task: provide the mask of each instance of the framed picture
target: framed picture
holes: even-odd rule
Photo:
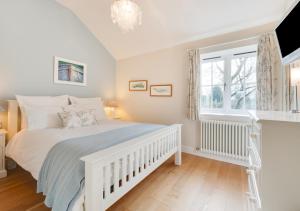
[[[163,97],[172,97],[172,93],[173,89],[172,84],[163,84],[161,85],[151,85],[150,88],[150,96]]]
[[[129,82],[129,91],[147,91],[148,89],[148,81],[146,80],[132,80],[130,81]]]
[[[54,57],[54,83],[62,84],[75,85],[83,86],[87,86],[87,65],[79,62],[66,59],[59,57]]]

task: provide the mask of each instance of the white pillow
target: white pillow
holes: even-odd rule
[[[80,106],[70,106],[62,108],[63,112],[59,113],[58,114],[62,121],[63,127],[66,128],[72,128],[90,126],[95,125],[98,123],[97,122],[94,109],[87,109],[83,108]]]
[[[24,106],[23,108],[26,122],[27,130],[43,129],[48,128],[58,128],[62,127],[62,124],[60,119],[58,115],[58,113],[62,112],[62,107],[58,106],[42,106],[44,107],[38,106]]]
[[[20,106],[25,106],[23,105],[32,106],[64,106],[69,104],[68,99],[68,95],[54,96],[26,96],[16,95],[16,98]]]
[[[106,112],[105,114],[103,103],[101,99],[102,98],[79,98],[71,96],[69,96],[69,98],[72,106],[73,105],[78,105],[82,107],[82,108],[89,109],[94,109],[95,111],[96,118],[98,122],[102,120],[107,119]]]
[[[69,104],[68,95],[56,96],[26,96],[16,95],[16,98],[19,104],[21,111],[21,127],[22,129],[27,128],[27,127],[26,123],[27,121],[25,117],[26,116],[24,112],[24,106],[65,106]]]
[[[90,104],[101,103],[102,105],[102,99],[100,97],[90,98],[80,98],[72,96],[69,96],[69,101],[70,99],[71,104]]]

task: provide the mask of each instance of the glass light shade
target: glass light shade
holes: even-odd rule
[[[291,85],[292,85],[294,86],[299,84],[300,82],[300,67],[296,68],[292,68],[291,71],[291,77],[290,75],[291,79]]]
[[[141,25],[142,21],[142,13],[139,6],[134,2],[130,0],[115,0],[111,7],[111,16],[113,23],[117,24],[121,29],[123,32],[127,32],[134,29],[136,25]]]

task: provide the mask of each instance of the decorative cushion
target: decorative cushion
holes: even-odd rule
[[[78,106],[66,106],[68,107],[63,107],[63,112],[59,113],[58,114],[62,121],[63,127],[66,128],[72,128],[89,126],[96,125],[97,123],[96,117],[95,114],[95,110],[91,109],[85,109]]]
[[[69,99],[71,103],[71,105],[77,105],[83,107],[81,108],[90,109],[96,110],[95,111],[96,118],[98,122],[102,120],[107,119],[106,112],[105,114],[103,103],[101,99],[102,98],[79,98],[71,96],[69,96]]]
[[[78,116],[76,112],[72,111],[63,111],[65,112],[58,113],[59,117],[61,118],[62,124],[64,128],[72,128],[81,127],[81,120],[79,116]]]

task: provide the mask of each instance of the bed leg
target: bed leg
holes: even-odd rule
[[[85,162],[85,210],[88,211],[105,211],[103,204],[102,188],[103,186],[103,176],[102,178],[103,172],[103,168],[101,167],[100,169],[98,168],[94,165],[88,162]]]
[[[182,161],[181,160],[181,150],[178,149],[178,150],[175,155],[175,165],[179,165],[177,166],[181,165]]]
[[[182,126],[178,127],[177,134],[177,152],[175,154],[175,165],[179,165],[177,166],[181,165],[182,161],[181,154],[181,127]]]

